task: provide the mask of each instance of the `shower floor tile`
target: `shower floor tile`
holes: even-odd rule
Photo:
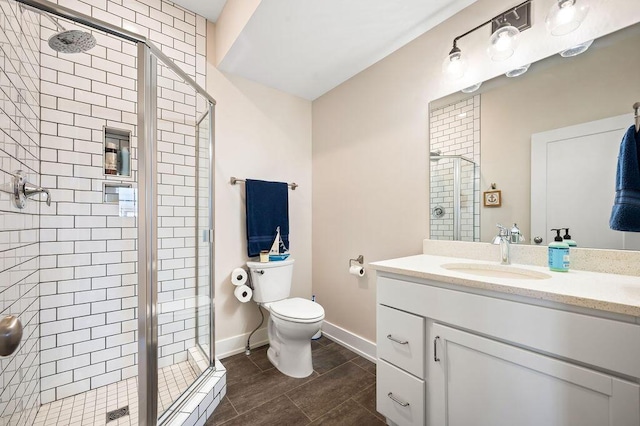
[[[113,426],[138,426],[138,393],[137,376],[123,381],[102,387],[41,406],[33,426],[100,426],[104,425]],[[197,375],[188,361],[177,364],[160,369],[158,373],[158,412],[161,413],[173,403],[195,379]],[[107,412],[129,405],[129,415],[107,422],[106,416]]]

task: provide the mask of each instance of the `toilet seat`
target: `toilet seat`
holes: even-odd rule
[[[264,304],[269,310],[272,316],[276,317],[283,320],[299,323],[311,323],[319,321],[323,319],[325,313],[323,307],[317,303],[301,298],[292,298]]]

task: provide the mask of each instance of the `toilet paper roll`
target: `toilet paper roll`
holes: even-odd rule
[[[236,286],[241,286],[246,284],[247,280],[247,272],[242,268],[236,268],[232,271],[231,280],[232,284]]]
[[[365,270],[363,266],[359,266],[353,265],[349,267],[349,273],[356,276],[361,277],[365,275]]]
[[[245,303],[250,301],[252,297],[252,292],[251,288],[245,285],[239,285],[241,286],[237,286],[234,290],[234,295],[241,303]]]

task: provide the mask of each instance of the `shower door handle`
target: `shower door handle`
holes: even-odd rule
[[[0,356],[8,356],[13,354],[20,344],[23,332],[23,328],[19,319],[15,316],[9,315],[0,320]]]

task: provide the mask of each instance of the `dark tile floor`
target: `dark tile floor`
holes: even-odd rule
[[[385,425],[384,417],[375,411],[375,381],[376,365],[323,336],[322,338],[312,342],[314,373],[307,378],[295,379],[284,375],[272,366],[266,355],[267,346],[253,349],[250,356],[240,354],[221,360],[227,371],[227,394],[206,425],[242,426],[261,425],[358,425]]]

